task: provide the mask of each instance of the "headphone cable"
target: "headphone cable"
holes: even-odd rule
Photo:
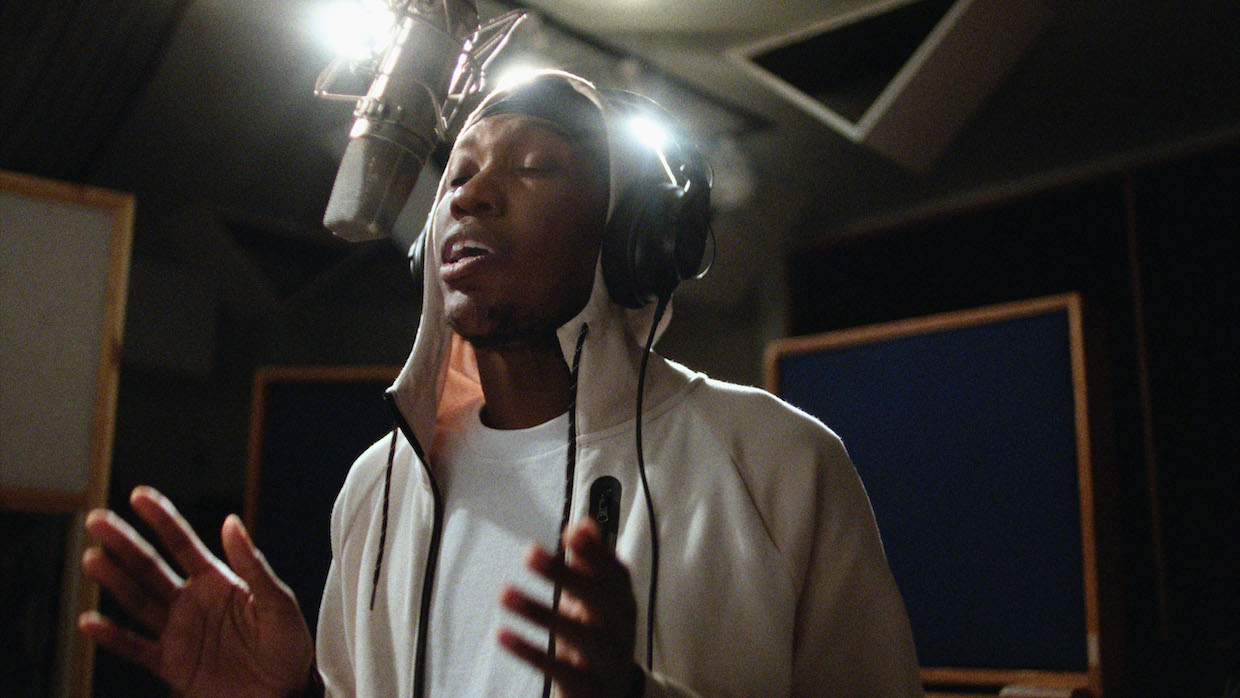
[[[638,470],[646,504],[650,528],[651,567],[647,609],[646,665],[649,672],[653,672],[653,655],[654,625],[659,563],[659,539],[656,516],[645,467],[642,428],[646,371],[658,327],[670,301],[671,293],[659,298],[640,366],[636,404],[635,434]]]

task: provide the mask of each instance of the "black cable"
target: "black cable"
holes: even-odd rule
[[[656,605],[659,559],[659,537],[656,517],[646,473],[642,433],[642,424],[646,371],[658,327],[670,300],[670,293],[668,296],[659,298],[654,318],[646,344],[640,367],[636,401],[636,416],[635,433],[638,469],[646,504],[650,527],[651,549],[651,568],[647,610],[646,668],[648,672],[653,672],[653,634]]]

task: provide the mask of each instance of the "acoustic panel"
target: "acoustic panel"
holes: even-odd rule
[[[905,599],[926,679],[1007,684],[1035,674],[1044,684],[1100,685],[1092,488],[1079,298],[1070,295],[784,341],[773,346],[768,358],[768,382],[783,398],[821,419],[841,436],[869,493],[892,569]]]
[[[0,686],[26,685],[35,672],[49,696],[88,694],[94,648],[76,631],[76,617],[94,605],[98,590],[83,581],[77,567],[84,547],[81,524],[88,509],[105,504],[109,476],[134,210],[132,195],[0,171],[0,337],[0,508],[4,525],[0,558],[6,559],[2,589],[18,593],[12,604],[21,609],[20,623],[11,628],[23,660],[4,667]],[[47,545],[43,562],[25,564],[16,559],[39,535]],[[51,645],[33,638],[55,638]]]
[[[399,372],[397,367],[311,366],[303,367],[263,367],[257,372],[254,385],[246,490],[245,522],[273,568],[296,594],[311,629],[315,629],[320,601],[330,560],[330,514],[335,499],[356,457],[391,430],[395,422],[383,394]]]

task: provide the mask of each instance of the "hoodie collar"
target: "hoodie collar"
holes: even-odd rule
[[[654,304],[633,310],[612,303],[602,276],[601,265],[596,263],[591,295],[583,309],[556,331],[565,365],[570,367],[582,327],[589,326],[580,361],[576,407],[577,431],[584,436],[633,419],[639,371],[644,344],[655,315]],[[422,313],[418,332],[409,358],[389,392],[400,415],[433,462],[440,420],[463,402],[481,398],[482,392],[473,348],[445,325],[444,302],[437,276],[438,264],[424,264]],[[667,381],[648,380],[647,403],[655,404],[666,396],[658,387]],[[665,313],[657,334],[662,334],[671,312]],[[661,362],[652,362],[649,371],[660,371]]]
[[[582,325],[589,325],[578,376],[577,418],[578,430],[583,435],[633,419],[642,352],[656,311],[653,303],[639,309],[627,309],[613,302],[606,288],[600,264],[596,262],[591,297],[581,312],[556,331],[565,364],[570,367]],[[434,456],[435,432],[439,417],[464,401],[482,397],[474,349],[446,326],[443,297],[439,287],[437,257],[430,234],[423,236],[424,254],[421,318],[413,349],[400,375],[389,391],[401,416],[424,451]],[[635,175],[629,158],[617,155],[626,149],[606,105],[594,85],[576,76],[561,74],[568,84],[600,107],[608,133],[611,190],[608,217],[615,208],[617,193]],[[653,375],[665,370],[661,362],[651,362],[646,404],[656,404],[662,396],[656,386],[667,384]],[[462,133],[485,112],[488,104],[504,98],[503,92],[490,95],[465,123]],[[435,202],[442,198],[447,182],[440,180]],[[671,316],[670,308],[660,323],[660,335]]]

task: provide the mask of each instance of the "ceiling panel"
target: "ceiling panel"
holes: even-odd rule
[[[568,24],[593,34],[638,33],[650,35],[667,34],[702,34],[738,35],[784,31],[792,27],[825,19],[865,6],[885,3],[872,0],[797,0],[750,2],[739,2],[735,0],[679,0],[675,2],[664,0],[529,0],[521,4],[556,16]]]
[[[49,0],[42,2],[7,0],[0,6],[0,85],[5,85],[0,107],[0,166],[43,176],[75,180],[88,174],[102,149],[158,63],[178,19],[189,0],[147,0],[125,3],[90,0]]]

